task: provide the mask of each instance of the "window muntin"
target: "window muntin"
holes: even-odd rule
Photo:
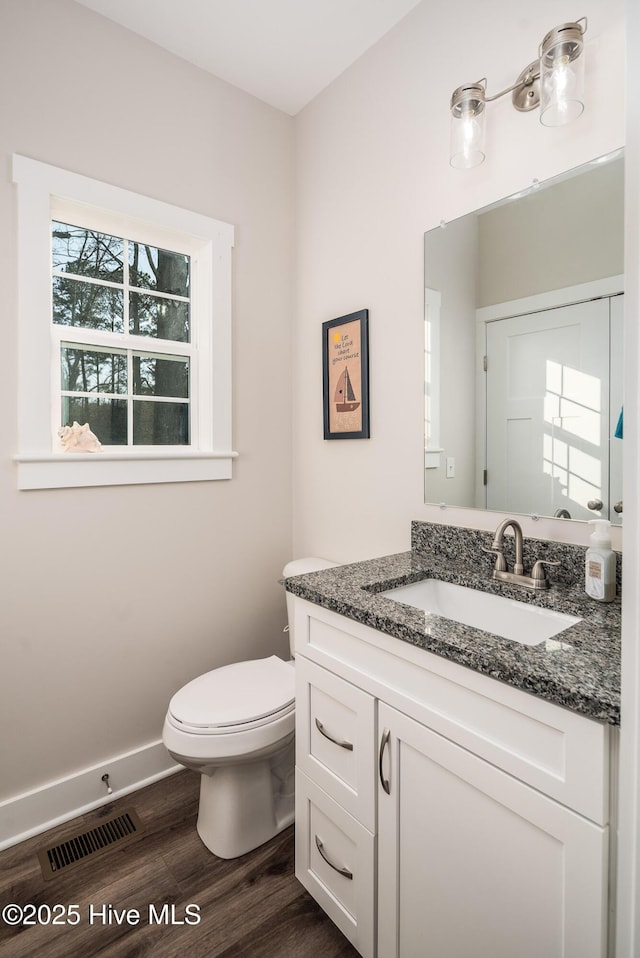
[[[60,344],[61,424],[86,423],[104,446],[190,445],[190,357],[97,347],[64,341]]]
[[[123,293],[121,289],[80,281],[70,278],[53,275],[53,322],[57,325],[124,333],[124,316]]]
[[[103,446],[124,447],[128,446],[128,403],[124,400],[109,400],[102,398],[94,398],[75,396],[63,396],[61,400],[61,421],[71,423],[75,421],[81,424],[88,423],[94,435],[103,437],[101,441]]]
[[[58,336],[56,325],[82,330],[82,341],[60,342],[60,427],[86,421],[103,446],[152,446],[191,445],[191,422],[190,363],[191,359],[190,300],[191,256],[55,219],[51,223],[52,273],[52,318],[55,340]],[[154,352],[144,352],[135,348],[136,336],[154,339]],[[175,355],[175,343],[185,343],[186,355]]]
[[[179,342],[190,342],[190,311],[189,302],[144,294],[137,292],[131,291],[129,297],[130,332],[134,335],[142,335]]]
[[[123,239],[96,230],[92,230],[53,220],[52,225],[52,262],[54,273],[66,273],[108,282],[123,283],[123,265],[125,244]]]
[[[128,259],[132,286],[180,297],[188,298],[190,285],[190,258],[182,254],[154,247],[147,244],[133,242],[129,244]]]
[[[87,347],[82,344],[62,342],[60,347],[61,361],[61,385],[63,393],[127,393],[127,351],[95,347]]]
[[[122,332],[182,342],[190,342],[190,296],[191,256],[108,234],[95,229],[64,223],[53,219],[51,233],[54,312],[54,322],[59,324]]]

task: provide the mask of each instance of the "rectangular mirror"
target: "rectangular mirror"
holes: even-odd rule
[[[425,233],[425,502],[576,520],[605,518],[618,525],[622,520],[622,354],[624,198],[624,151],[619,151]]]

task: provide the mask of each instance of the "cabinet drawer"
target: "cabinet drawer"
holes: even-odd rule
[[[355,818],[373,832],[375,816],[375,701],[372,696],[330,672],[299,656],[296,661],[296,765]]]
[[[373,834],[354,819],[301,771],[296,769],[296,805],[295,844],[296,876],[335,924],[365,958],[372,958],[374,951],[374,874],[375,842]]]

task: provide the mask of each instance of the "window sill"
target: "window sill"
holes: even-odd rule
[[[146,451],[132,452],[106,452],[77,454],[71,453],[49,454],[19,454],[14,457],[17,467],[17,488],[22,490],[202,481],[232,479],[232,462],[238,453],[230,451],[217,452],[165,451]]]

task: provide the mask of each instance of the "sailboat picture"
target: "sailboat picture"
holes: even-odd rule
[[[348,368],[345,366],[338,380],[335,391],[334,398],[337,413],[345,413],[352,412],[359,408],[360,402],[356,401],[356,396],[349,375]]]
[[[357,312],[323,323],[323,411],[325,439],[346,439],[369,438],[368,328],[368,309]]]

